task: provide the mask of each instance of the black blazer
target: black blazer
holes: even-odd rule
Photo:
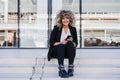
[[[49,60],[53,57],[51,57],[52,53],[52,48],[55,46],[53,46],[55,42],[60,42],[61,35],[62,31],[62,26],[61,28],[57,26],[54,26],[54,28],[51,33],[50,40],[50,47],[48,53],[48,61],[51,61]],[[73,42],[76,44],[76,48],[78,44],[77,33],[76,28],[71,26],[69,26],[70,32],[73,38]]]

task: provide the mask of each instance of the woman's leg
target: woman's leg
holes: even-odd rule
[[[64,68],[64,58],[65,50],[65,46],[62,44],[61,44],[57,46],[57,56],[59,67],[58,66],[59,70],[59,76],[62,77],[68,77],[68,74]]]
[[[73,42],[69,41],[66,46],[67,51],[67,55],[69,63],[69,65],[73,65],[75,56],[76,55],[75,50],[75,48]]]
[[[65,45],[61,44],[57,46],[57,54],[58,64],[62,66],[64,66],[64,56],[65,52],[64,49],[65,51],[64,46]]]
[[[71,41],[67,43],[66,47],[67,51],[67,55],[69,63],[68,70],[68,76],[73,76],[74,68],[74,60],[76,53],[75,52],[75,48],[73,42],[72,43]]]

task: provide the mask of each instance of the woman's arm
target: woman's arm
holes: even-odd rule
[[[50,39],[50,46],[54,46],[56,36],[56,32],[55,27],[54,28],[51,32]]]
[[[77,31],[75,27],[74,29],[73,40],[73,41],[77,48],[78,42],[77,35]]]

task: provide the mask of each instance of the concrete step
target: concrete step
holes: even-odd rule
[[[15,73],[32,73],[33,68],[31,67],[3,67],[1,68],[0,66],[0,74],[3,73],[3,74],[8,73],[12,73],[10,74]]]
[[[44,61],[45,61],[43,68],[42,66],[42,74],[40,78],[42,79],[40,80],[57,80],[55,79],[60,80],[118,80],[120,77],[119,78],[120,74],[120,59],[108,59],[110,58],[102,59],[87,59],[81,58],[83,59],[77,58],[75,60],[75,69],[74,74],[75,76],[70,78],[64,79],[59,77],[58,74],[58,66],[57,61],[56,59],[52,59],[49,63],[46,58]],[[40,71],[41,68],[37,66],[36,67],[36,71],[38,71],[34,73],[36,74],[40,73],[41,69]],[[68,62],[65,58],[65,67],[67,71],[67,64]],[[40,64],[38,61],[38,65]]]
[[[26,59],[31,58],[37,58],[35,57],[43,58],[47,58],[48,49],[1,49],[0,52],[1,50],[0,54],[0,58],[28,58]],[[85,58],[86,59],[93,58],[91,59],[95,58],[99,59],[100,58],[104,58],[102,59],[107,58],[111,59],[109,58],[113,59],[111,58],[115,59],[119,59],[120,56],[119,51],[120,53],[120,49],[77,49],[76,52],[76,58]]]
[[[0,68],[0,80],[32,80],[34,78],[34,79],[37,79],[40,78],[42,74],[42,70],[41,71],[38,69],[38,71],[35,71],[35,69],[29,67],[22,67],[23,68],[19,67],[20,68],[12,67],[12,68],[4,68],[4,67],[3,68]],[[35,72],[36,72],[36,75]],[[31,78],[33,78],[31,79]],[[39,72],[38,71],[39,71]],[[39,79],[40,80],[40,79]]]
[[[30,59],[13,59],[15,58],[10,59],[6,58],[8,59],[4,58],[6,59],[0,59],[0,67],[32,67],[36,65],[37,63],[37,66],[41,66],[45,64],[48,65],[52,65],[50,64],[55,65],[59,64],[57,63],[59,62],[55,59],[50,60],[52,61],[47,61],[47,59],[41,58],[42,59],[38,58],[37,60],[33,59],[32,60]],[[108,59],[110,58],[102,59],[85,59],[81,58],[83,59],[77,58],[76,58],[74,62],[75,65],[88,66],[97,65],[95,66],[99,65],[100,67],[100,65],[107,66],[120,67],[120,59]],[[67,64],[68,62],[67,58],[64,62]]]
[[[119,55],[120,50],[118,49],[77,49],[76,54],[77,52],[74,64],[75,66],[74,76],[73,77],[65,78],[60,78],[58,75],[58,63],[56,59],[52,59],[49,63],[47,60],[47,53],[48,49],[33,49],[28,51],[28,49],[21,49],[23,50],[17,49],[11,49],[8,51],[4,49],[2,49],[0,53],[0,80],[57,80],[55,79],[60,80],[120,80],[120,53]],[[67,66],[68,62],[65,58],[65,65],[67,71]]]
[[[120,74],[120,68],[115,68],[107,67],[103,68],[105,67],[87,67],[75,66],[74,71],[75,73],[80,74]],[[57,73],[58,71],[58,67],[50,66],[45,66],[44,69],[44,73]],[[66,69],[67,71],[67,66]],[[38,67],[37,69],[39,69]]]
[[[3,78],[5,79],[6,77],[7,79],[10,78],[10,79],[13,78],[27,78],[27,79],[31,77],[31,72],[30,74],[28,73],[1,73],[0,76],[0,80]]]
[[[86,75],[82,74],[74,74],[74,76],[72,77],[66,78],[62,78],[58,77],[58,76],[57,72],[56,74],[53,74],[49,73],[51,74],[47,73],[49,74],[44,74],[42,78],[42,80],[119,80],[120,79],[120,75],[110,75],[100,74],[102,75],[98,74],[100,75],[96,74],[84,74]]]
[[[0,80],[30,80],[32,76],[35,80],[36,79],[40,77],[42,73],[42,67],[44,63],[44,59],[41,59],[37,60],[37,58],[0,58]],[[39,67],[39,68],[37,71],[35,67]],[[35,71],[37,73],[34,75]],[[39,65],[36,64],[39,63]],[[38,71],[39,74],[37,74]]]
[[[12,67],[12,64],[14,66],[16,65],[16,66],[20,66],[21,65],[21,66],[25,66],[26,65],[26,68],[27,66],[31,66],[36,64],[39,64],[41,65],[44,64],[45,60],[44,58],[37,58],[37,57],[36,58],[0,58],[0,66],[4,66],[5,67],[5,66],[11,66]],[[14,64],[16,64],[14,65]]]
[[[39,78],[34,78],[31,80],[57,80],[55,79],[60,80],[120,80],[118,79],[110,79],[112,78],[108,79],[100,79],[96,78],[90,79],[84,79],[80,78],[82,79],[76,78],[65,78],[67,79],[61,78],[51,78],[53,79],[48,78],[50,79],[46,78],[41,79]],[[13,78],[9,79],[11,78],[6,79],[5,77],[5,79],[3,78],[0,80],[29,80],[31,79],[23,78]]]
[[[18,65],[23,64],[35,64],[36,63],[36,59],[34,58],[26,58],[28,59],[24,58],[0,58],[0,64],[17,64],[15,65],[20,64]]]
[[[88,64],[97,64],[95,65],[100,64],[102,65],[103,64],[112,64],[113,65],[118,64],[116,65],[120,64],[120,58],[118,59],[102,58],[95,58],[97,59],[93,58],[75,58],[74,64],[78,64],[82,65],[85,64],[83,65]],[[47,58],[45,61],[45,64],[57,64],[58,63],[57,59],[51,59],[51,61],[47,61]],[[68,62],[68,60],[66,59],[64,61],[66,65]]]
[[[31,80],[28,78],[0,78],[0,80]]]

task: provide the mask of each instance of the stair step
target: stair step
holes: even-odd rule
[[[94,65],[98,64],[102,65],[100,64],[108,64],[111,65],[109,64],[116,65],[120,65],[120,58],[118,59],[113,59],[103,58],[99,59],[95,58],[97,59],[91,58],[86,59],[82,58],[75,58],[74,64],[82,64],[80,65],[87,64],[96,64]],[[58,64],[58,63],[57,59],[51,59],[51,61],[47,61],[47,58],[45,61],[45,64]],[[68,60],[66,58],[64,62],[67,64],[68,62]]]
[[[72,78],[57,78],[57,79],[58,80],[120,80],[118,79],[113,79],[115,78],[111,79],[101,79],[95,78],[97,79],[93,78],[95,79],[84,79],[80,78],[82,79],[74,78],[70,77]],[[0,78],[2,80],[30,80],[29,78]],[[44,78],[40,80],[55,80],[56,80],[56,78],[52,78],[46,79],[48,78]],[[39,80],[41,79],[39,78],[33,78],[32,80]]]
[[[120,53],[119,55],[120,49],[77,49],[76,52],[76,58],[84,59],[82,58],[87,59],[120,59]]]
[[[36,73],[38,74],[34,74],[32,77],[32,80],[37,80],[35,79],[39,80],[40,80],[40,79],[42,75],[41,73]]]
[[[36,64],[41,65],[43,65],[45,61],[45,59],[43,58],[37,58],[39,59],[35,58],[30,58],[32,59],[26,58],[28,59],[24,58],[17,58],[19,59],[13,58],[3,58],[1,59],[0,60],[0,66],[16,66],[14,65],[18,66],[22,66],[20,65],[27,66],[32,66]]]
[[[28,58],[26,59],[30,58],[34,58],[38,57],[43,58],[47,58],[48,49],[1,49],[1,51],[0,56],[1,54],[0,58]],[[86,58],[84,59],[93,58],[91,59],[96,58],[94,59],[102,58],[107,59],[105,58],[114,59],[119,59],[120,56],[119,51],[120,53],[120,49],[76,49],[76,58]]]
[[[0,66],[0,73],[4,74],[5,73],[17,73],[15,74],[20,73],[32,73],[33,68],[29,67],[3,67],[1,68]]]
[[[0,58],[0,64],[35,64],[36,60],[35,58],[26,58],[28,59],[24,58]]]
[[[43,71],[42,67],[36,67],[35,70],[35,74],[42,74],[43,72]]]
[[[32,67],[36,65],[34,64],[9,64],[3,63],[5,64],[0,64],[0,67],[10,67],[8,68],[13,67]]]
[[[30,78],[31,77],[31,73],[4,73],[0,74],[0,80],[3,78],[7,78],[5,79],[12,78]]]
[[[28,78],[0,78],[0,80],[31,80]]]
[[[65,78],[60,78],[58,75],[58,73],[50,74],[52,73],[47,73],[43,75],[42,80],[118,80],[120,77],[120,75],[109,75],[101,74],[103,75],[98,74],[100,75],[96,74],[84,74],[86,75],[82,74],[74,74],[74,76],[73,77]]]
[[[45,64],[50,64],[55,65],[53,64],[57,65],[58,63],[57,59],[51,59],[49,62],[46,58],[45,60]],[[74,64],[78,64],[80,60],[81,59],[76,58],[74,61]],[[68,64],[68,59],[65,59],[64,62],[66,64]]]
[[[120,80],[120,53],[119,55],[120,49],[77,49],[76,53],[76,57],[74,62],[75,68],[74,75],[73,77],[65,78],[60,78],[58,75],[58,63],[57,59],[53,59],[49,62],[48,60],[47,62],[47,55],[48,49],[33,49],[28,51],[28,49],[10,49],[9,52],[5,49],[2,49],[0,55],[0,80],[57,80],[55,79],[60,80]],[[66,58],[65,61],[65,68],[67,69],[68,60]]]
[[[104,79],[92,78],[91,79],[87,78],[83,79],[84,78],[76,78],[72,77],[74,78],[42,78],[42,80],[120,80],[115,78],[111,79],[112,78]],[[39,80],[38,78],[37,80]]]
[[[86,68],[77,66],[76,68],[76,65],[74,69],[75,73],[86,74],[120,74],[120,68],[108,68],[110,67],[106,68],[100,68],[102,67],[98,68],[94,68],[96,67],[92,68],[93,67],[87,68],[89,67]],[[45,66],[44,69],[44,73],[57,73],[58,71],[58,67],[51,67]],[[67,68],[66,69],[67,71]]]
[[[103,68],[101,67],[105,68],[109,67],[110,68],[120,68],[120,64],[79,64],[81,68],[82,67],[90,67],[95,68],[95,67],[99,68],[99,67]]]

